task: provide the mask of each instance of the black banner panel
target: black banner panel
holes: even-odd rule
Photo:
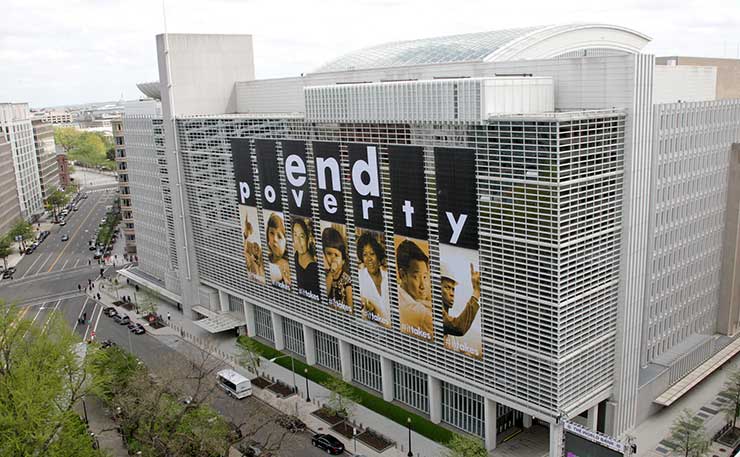
[[[393,211],[394,234],[423,240],[428,239],[425,179],[424,174],[424,157],[423,148],[418,146],[403,146],[393,145],[388,147],[391,184],[391,196]]]
[[[316,301],[320,301],[319,276],[319,272],[317,258],[316,245],[313,228],[313,223],[311,218],[296,215],[292,215],[292,226],[293,256],[294,268],[296,273],[297,291],[301,295]]]
[[[275,286],[289,291],[291,282],[290,265],[290,258],[287,248],[287,238],[282,201],[282,197],[276,148],[277,144],[274,140],[263,140],[257,139],[255,143],[255,149],[262,191],[261,196],[263,208],[264,233],[267,244],[269,280]]]
[[[624,457],[624,453],[616,451],[584,438],[568,431],[565,431],[565,441],[564,450],[565,457]]]
[[[325,290],[328,303],[335,308],[353,314],[352,284],[350,274],[350,265],[348,255],[348,242],[346,225],[324,220],[320,220],[325,276]]]
[[[378,231],[384,231],[383,211],[378,152],[377,147],[373,145],[357,144],[348,144],[348,152],[351,174],[354,222],[356,226]]]
[[[344,203],[342,188],[343,175],[342,177],[341,158],[339,144],[330,142],[312,142],[315,162],[315,170],[318,187],[317,191],[320,215],[321,220],[328,221],[339,224],[345,224]]]
[[[357,227],[356,232],[356,239],[357,267],[360,291],[361,305],[361,314],[362,318],[387,328],[391,328],[390,301],[388,286],[387,258],[384,232],[366,229]]]
[[[482,348],[480,308],[480,274],[478,249],[479,245],[477,221],[477,195],[476,188],[475,155],[472,149],[435,148],[435,171],[437,190],[438,220],[440,240],[440,275],[443,329],[445,348],[479,359],[483,356]]]
[[[282,141],[285,176],[286,178],[289,208],[291,215],[299,215],[310,218],[312,217],[311,198],[311,192],[309,184],[308,173],[306,150],[307,144],[302,141]]]
[[[243,249],[248,278],[261,283],[265,281],[259,233],[258,210],[257,211],[249,139],[235,138],[231,140],[233,162],[237,191],[237,198],[241,229],[243,236]]]

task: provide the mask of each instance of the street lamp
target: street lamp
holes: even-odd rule
[[[408,439],[408,445],[409,451],[408,449],[407,457],[413,457],[413,453],[411,449],[411,418],[407,416]]]
[[[304,368],[304,376],[306,384],[306,402],[310,402],[311,401],[309,391],[308,372],[308,368]]]

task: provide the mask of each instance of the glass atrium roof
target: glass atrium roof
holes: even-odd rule
[[[547,26],[531,27],[475,33],[388,43],[367,48],[347,54],[326,64],[315,71],[317,73],[363,69],[432,64],[460,62],[483,61],[488,56],[503,46],[530,33],[549,27]]]

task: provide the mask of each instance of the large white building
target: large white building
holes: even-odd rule
[[[650,38],[617,25],[579,24],[487,32],[386,44],[345,55],[302,77],[255,81],[250,36],[157,36],[160,82],[139,85],[144,94],[162,100],[162,118],[127,116],[123,122],[140,132],[141,163],[129,162],[136,225],[141,217],[161,227],[146,249],[138,232],[140,267],[126,273],[182,305],[187,317],[220,315],[197,321],[211,332],[245,326],[247,333],[288,351],[440,423],[483,438],[489,450],[518,427],[549,426],[549,455],[560,455],[564,417],[615,436],[622,436],[655,410],[668,406],[686,392],[681,379],[693,386],[710,373],[705,362],[726,360],[740,350],[734,270],[737,235],[738,191],[729,179],[732,144],[740,141],[740,100],[715,100],[717,72],[713,68],[656,67],[654,56],[639,53]],[[382,265],[376,293],[367,287],[374,261],[363,261],[369,244]],[[304,238],[315,248],[315,273],[295,258],[307,259]],[[335,251],[351,267],[344,269],[327,260]],[[137,210],[137,191],[149,196],[147,206]],[[480,292],[470,271],[480,272]],[[454,300],[445,295],[453,283]]]
[[[16,181],[22,216],[29,219],[43,212],[43,197],[33,129],[29,107],[27,103],[2,103],[0,107],[0,130],[10,144],[12,152],[12,165],[15,171]]]

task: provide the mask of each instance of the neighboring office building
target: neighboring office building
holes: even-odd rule
[[[13,161],[11,144],[5,138],[4,134],[0,134],[0,236],[4,236],[10,229],[15,221],[21,217],[20,203],[18,197],[14,167],[10,165]]]
[[[136,254],[136,240],[134,222],[132,211],[131,195],[130,191],[126,149],[124,137],[123,119],[119,117],[111,121],[115,151],[115,158],[118,181],[118,185],[121,215],[122,217],[121,225],[125,243],[125,252],[128,254]]]
[[[72,114],[68,111],[49,110],[51,111],[45,111],[41,114],[40,118],[42,122],[56,126],[67,126],[73,123]]]
[[[60,187],[59,170],[56,154],[56,147],[54,137],[54,127],[39,120],[34,120],[32,123],[36,153],[37,163],[43,199],[45,201],[49,194]]]
[[[5,103],[0,105],[0,129],[11,145],[14,170],[16,175],[16,184],[20,202],[21,212],[24,218],[31,220],[39,216],[43,211],[43,199],[37,158],[35,148],[34,136],[29,108],[27,103]]]
[[[681,77],[654,77],[654,57],[638,53],[648,40],[644,35],[615,26],[577,25],[512,30],[387,44],[347,55],[304,77],[254,81],[250,36],[157,36],[161,83],[139,86],[152,97],[162,88],[163,121],[153,123],[155,145],[173,153],[160,155],[162,196],[181,287],[181,300],[187,316],[219,314],[219,318],[196,321],[211,332],[246,324],[248,334],[288,350],[436,421],[484,438],[489,449],[516,427],[531,427],[534,419],[550,427],[550,455],[556,455],[564,416],[619,436],[644,419],[656,406],[683,395],[672,386],[689,376],[698,381],[712,372],[696,370],[708,358],[733,356],[740,349],[733,338],[703,335],[723,326],[719,319],[722,258],[717,252],[726,223],[724,206],[730,145],[740,140],[740,101],[713,101],[711,69]],[[290,222],[293,217],[286,168],[286,141],[310,138],[337,145],[345,178],[338,210],[345,218],[355,313],[347,313],[297,293]],[[470,357],[443,341],[441,275],[450,249],[441,243],[446,220],[442,215],[438,147],[455,148],[461,166],[473,158],[478,221],[476,253],[482,277],[479,323],[482,358]],[[402,332],[394,243],[404,219],[396,219],[398,189],[393,185],[392,145],[418,146],[422,177],[405,182],[421,182],[427,214],[434,331],[432,342]],[[382,216],[391,309],[390,329],[361,318],[355,226],[362,226],[354,207],[347,148],[356,144],[376,146],[379,159]],[[256,157],[254,145],[238,150],[238,157],[250,157],[256,197],[251,242],[261,246],[261,259],[267,273],[266,211],[262,188],[269,183],[283,202],[292,291],[249,280],[243,256],[244,218],[236,204],[232,138],[278,140],[275,151]],[[325,198],[317,194],[316,156],[328,147],[310,141],[304,150],[320,279],[324,276],[319,210]],[[653,85],[664,101],[692,90],[697,103],[653,105]],[[685,293],[665,301],[681,281],[688,281]],[[200,60],[200,54],[224,57],[220,65]],[[706,210],[688,218],[691,204]],[[221,79],[223,74],[237,75],[233,85]],[[497,79],[496,74],[533,75]],[[277,160],[273,171],[263,164]],[[461,195],[460,207],[470,206]]]
[[[59,180],[61,187],[65,189],[69,186],[72,181],[70,175],[69,169],[69,165],[66,153],[62,152],[57,152],[56,157],[57,165],[59,172]]]
[[[700,57],[673,56],[668,56],[664,57],[657,57],[655,62],[659,65],[686,67],[711,67],[716,69],[716,88],[715,97],[717,100],[730,99],[740,99],[740,63],[740,59]]]

